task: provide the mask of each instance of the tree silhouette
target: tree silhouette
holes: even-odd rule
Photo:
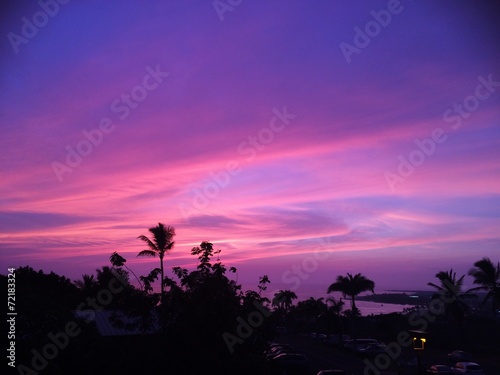
[[[294,299],[297,299],[297,295],[292,291],[288,290],[281,290],[276,293],[275,293],[274,297],[272,301],[272,305],[275,306],[286,314],[289,310],[292,304]]]
[[[496,316],[497,306],[500,305],[500,262],[495,266],[489,258],[486,257],[474,263],[474,268],[469,270],[468,274],[474,277],[474,283],[481,286],[469,289],[468,291],[477,291],[481,290],[488,291],[482,303],[483,306],[490,298],[492,301],[492,313],[494,317]]]
[[[16,294],[22,298],[16,298],[15,304],[16,310],[23,313],[15,317],[16,325],[16,339],[23,340],[33,347],[41,343],[47,338],[47,334],[52,331],[55,332],[61,330],[69,320],[73,318],[72,310],[80,303],[81,294],[77,287],[66,277],[57,275],[53,272],[45,273],[41,270],[37,271],[28,266],[20,267],[15,270],[16,290]]]
[[[367,291],[371,291],[373,294],[374,292],[375,283],[371,280],[359,273],[353,276],[349,273],[347,273],[347,276],[337,276],[336,282],[332,283],[328,288],[327,293],[336,292],[341,292],[344,298],[348,295],[351,299],[351,309],[353,314],[359,314],[359,310],[357,308],[355,304],[355,297],[361,293]]]
[[[436,294],[431,298],[435,299],[438,298],[442,299],[445,303],[444,307],[445,315],[449,320],[456,322],[459,329],[462,341],[465,343],[465,336],[463,326],[465,312],[468,308],[468,307],[464,300],[467,295],[462,290],[464,275],[457,279],[456,274],[451,268],[450,271],[440,271],[435,276],[440,282],[440,286],[429,281],[428,285],[438,290],[440,293]]]
[[[160,268],[155,268],[146,276],[141,276],[139,277],[140,279],[143,283],[144,287],[144,291],[149,294],[149,293],[153,293],[153,290],[152,283],[158,279],[158,275],[162,273]]]
[[[186,269],[174,266],[173,271],[179,281],[165,278],[170,288],[165,294],[163,302],[159,307],[161,324],[170,337],[176,337],[175,348],[177,359],[193,371],[184,373],[198,373],[210,364],[211,373],[223,373],[217,370],[217,366],[225,366],[234,359],[228,350],[223,336],[225,332],[234,333],[238,324],[238,317],[242,317],[242,311],[240,290],[241,286],[226,275],[237,271],[234,267],[225,267],[218,259],[213,261],[213,257],[219,255],[221,250],[215,250],[212,243],[205,241],[198,246],[191,249],[191,254],[198,257],[197,268],[190,272]]]
[[[323,298],[319,298],[309,297],[308,299],[298,302],[291,314],[293,319],[301,324],[305,324],[307,326],[316,325],[322,319],[326,318],[327,309],[327,305],[323,302]]]
[[[255,303],[259,304],[260,306],[264,307],[271,302],[267,297],[262,297],[262,293],[267,289],[267,284],[271,282],[266,274],[259,278],[259,282],[257,286],[260,292],[256,292],[252,290],[248,290],[243,294],[241,296],[241,302],[243,310],[249,313],[255,309]]]
[[[328,315],[332,316],[333,318],[332,320],[336,323],[339,337],[339,341],[338,344],[342,347],[343,343],[341,339],[342,331],[342,320],[341,313],[345,304],[341,297],[338,301],[333,297],[329,297],[326,301],[328,308]]]
[[[327,304],[330,303],[331,305],[332,306],[328,306],[328,311],[332,313],[334,316],[339,317],[345,304],[341,297],[338,301],[333,297],[331,297],[326,300]]]
[[[161,280],[161,297],[165,296],[164,295],[164,274],[163,259],[166,252],[172,249],[174,245],[174,241],[171,240],[175,235],[175,231],[173,227],[158,223],[158,225],[149,229],[149,232],[153,235],[153,239],[151,240],[147,237],[143,235],[137,237],[148,244],[149,249],[144,250],[140,252],[137,256],[149,256],[154,257],[158,255],[160,260]]]
[[[89,293],[93,292],[96,288],[97,284],[97,282],[93,275],[83,274],[81,280],[76,280],[74,283],[81,291],[85,293]]]
[[[440,285],[429,282],[427,285],[431,286],[439,291],[442,295],[442,299],[446,301],[445,308],[445,314],[452,319],[461,322],[464,316],[464,312],[467,307],[466,303],[463,300],[464,294],[462,290],[464,275],[457,279],[456,274],[451,268],[450,271],[440,271],[434,276],[440,281]],[[439,298],[439,295],[434,295],[434,298]]]
[[[270,283],[270,281],[267,275],[263,275],[263,276],[259,278],[259,284],[258,286],[259,291],[258,293],[260,297],[261,293],[268,289],[266,284]]]
[[[128,285],[129,278],[127,272],[122,269],[113,267],[106,266],[102,266],[101,268],[96,269],[96,278],[97,284],[100,289],[108,288],[109,283],[114,279],[119,278],[121,279],[121,282],[126,282]]]
[[[321,315],[325,314],[327,311],[327,305],[323,301],[324,298],[320,298],[316,299],[314,297],[310,297],[303,301],[298,302],[296,310],[303,313],[305,315],[310,317],[317,318]]]
[[[143,285],[137,276],[129,267],[125,265],[126,261],[126,259],[124,258],[116,252],[113,252],[111,256],[110,255],[110,260],[111,264],[115,267],[125,267],[128,271],[132,273],[138,282],[141,288],[142,289],[143,289]]]

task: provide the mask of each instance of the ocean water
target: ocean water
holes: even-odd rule
[[[394,313],[395,312],[402,312],[405,308],[414,307],[410,305],[391,304],[368,301],[364,301],[356,300],[356,305],[363,316]],[[340,293],[332,293],[330,294],[326,293],[326,287],[319,285],[302,285],[294,291],[298,298],[294,301],[294,305],[299,301],[305,300],[311,297],[318,298],[323,298],[325,302],[329,298],[333,297],[337,300],[342,297]],[[282,289],[287,289],[286,286],[281,287],[270,287],[262,294],[271,300],[275,291]],[[349,299],[343,299],[345,303],[344,310],[350,309],[351,304]],[[394,291],[382,291],[376,290],[376,294],[389,293],[394,293]]]
[[[406,308],[415,307],[410,305],[390,304],[385,303],[381,304],[376,302],[366,301],[356,301],[356,305],[361,312],[362,316],[383,314],[387,314],[397,312],[402,312]],[[344,308],[350,308],[350,303],[349,305],[345,304]]]

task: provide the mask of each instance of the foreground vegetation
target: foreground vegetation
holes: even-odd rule
[[[19,373],[29,374],[37,373],[35,366],[43,367],[41,373],[59,374],[142,373],[196,374],[205,373],[226,374],[266,374],[270,371],[261,354],[266,344],[277,335],[277,331],[341,333],[370,335],[388,341],[393,340],[401,330],[408,329],[408,318],[401,314],[373,317],[361,317],[355,303],[356,296],[365,291],[374,291],[375,283],[361,274],[340,276],[327,288],[329,292],[338,292],[350,300],[350,309],[344,310],[343,298],[316,299],[312,298],[293,304],[297,297],[293,291],[281,290],[270,300],[262,295],[271,281],[265,274],[257,280],[256,290],[244,290],[229,276],[237,270],[222,264],[218,258],[220,250],[215,250],[212,243],[204,242],[190,251],[197,259],[197,268],[192,271],[179,267],[172,267],[174,277],[165,276],[163,265],[164,257],[174,246],[174,228],[160,224],[150,229],[151,239],[143,235],[139,237],[149,248],[139,252],[139,256],[157,256],[161,264],[147,275],[137,277],[126,265],[127,260],[117,253],[110,255],[111,266],[103,266],[91,275],[86,274],[74,283],[63,276],[36,271],[27,266],[16,269],[17,309],[18,313],[16,334],[17,352],[16,364],[25,366]],[[429,283],[442,295],[453,297],[453,303],[447,304],[444,312],[425,327],[433,334],[433,344],[445,349],[459,342],[463,348],[483,350],[488,353],[496,348],[493,326],[498,329],[498,322],[494,318],[499,301],[500,263],[496,268],[488,258],[475,263],[471,270],[479,289],[487,292],[483,305],[492,304],[491,318],[468,315],[467,293],[461,290],[461,280],[451,271],[437,273],[439,284]],[[79,331],[53,356],[43,349],[53,342],[54,333],[65,332],[68,322],[76,322]],[[132,334],[103,335],[94,322],[101,312],[108,312],[113,325]],[[138,280],[139,289],[130,283],[130,273]],[[160,281],[160,292],[156,293],[153,286]],[[6,276],[1,276],[2,282],[7,286]]]

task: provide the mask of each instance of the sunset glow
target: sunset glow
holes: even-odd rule
[[[220,250],[222,263],[238,268],[238,282],[256,286],[259,275],[268,274],[272,283],[289,285],[285,274],[295,266],[307,267],[305,283],[329,285],[338,274],[361,272],[376,282],[376,289],[425,289],[437,271],[453,268],[461,276],[482,256],[498,261],[500,250],[500,84],[498,22],[487,8],[471,2],[444,3],[407,1],[395,2],[372,2],[244,2],[221,15],[210,1],[182,2],[92,2],[64,4],[34,36],[16,44],[8,34],[23,35],[23,16],[30,22],[41,7],[36,3],[12,6],[2,26],[2,74],[0,184],[0,240],[2,269],[28,265],[77,279],[108,263],[111,252],[117,251],[128,260],[127,265],[144,276],[158,260],[135,257],[144,247],[137,237],[159,222],[176,227],[175,248],[164,260],[167,271],[174,266],[194,267],[190,249],[207,240]],[[342,42],[356,47],[356,27],[363,31],[371,21],[369,43],[347,57],[340,46]],[[386,26],[373,27],[374,14],[386,9],[390,17]]]

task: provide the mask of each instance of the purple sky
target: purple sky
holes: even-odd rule
[[[137,259],[136,254],[144,248],[137,237],[159,222],[176,227],[176,247],[166,258],[165,266],[194,267],[190,249],[206,239],[222,250],[221,261],[238,269],[238,282],[255,285],[260,275],[268,274],[274,286],[296,289],[315,284],[329,285],[340,274],[361,272],[376,282],[376,289],[426,289],[436,272],[452,268],[462,275],[484,256],[500,261],[500,69],[499,28],[494,5],[463,1],[376,1],[352,3],[327,1],[244,1],[233,7],[223,0],[178,2],[98,1],[53,3],[44,12],[39,3],[22,1],[3,9],[1,56],[0,220],[1,274],[10,266],[29,265],[75,278],[108,263],[108,256],[115,250],[128,259],[127,265],[142,275],[157,265],[158,259]]]

